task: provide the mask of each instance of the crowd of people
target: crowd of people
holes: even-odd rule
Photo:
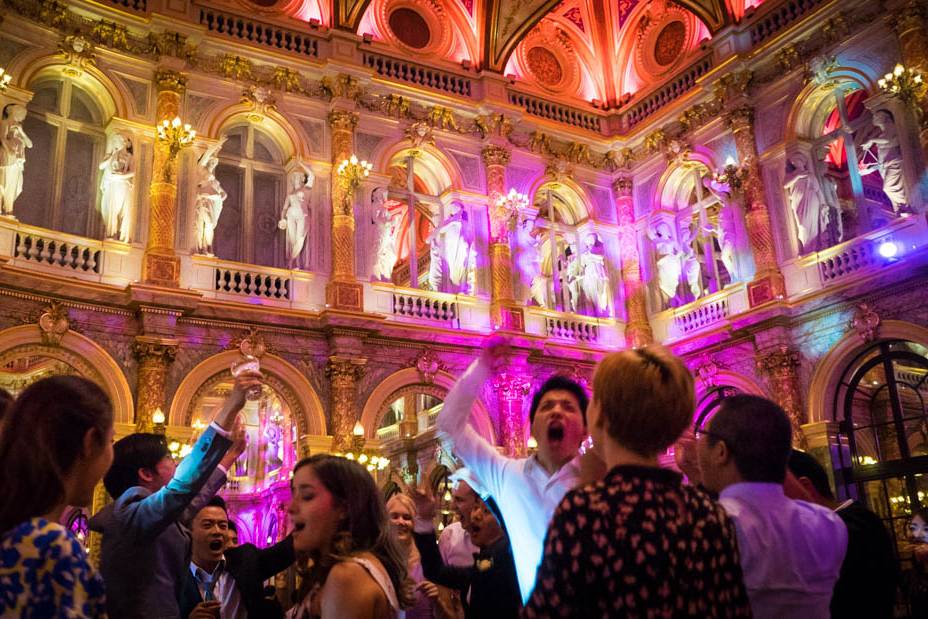
[[[811,455],[794,449],[791,421],[776,403],[751,395],[728,396],[705,425],[690,432],[695,403],[693,378],[681,360],[659,345],[607,354],[595,371],[590,399],[581,384],[553,375],[533,396],[528,417],[538,450],[528,458],[506,458],[474,429],[470,416],[478,392],[507,363],[508,342],[494,335],[448,395],[436,422],[465,466],[456,472],[452,506],[458,520],[436,535],[436,500],[428,487],[408,487],[386,499],[370,473],[355,461],[324,453],[301,460],[292,471],[289,535],[268,549],[239,543],[225,504],[217,494],[245,447],[244,430],[235,422],[249,391],[264,379],[258,371],[241,373],[218,413],[185,458],[176,465],[161,434],[135,433],[113,442],[114,407],[94,382],[69,375],[36,381],[0,410],[0,617],[218,618],[359,619],[470,619],[530,617],[757,617],[762,618],[893,617],[900,578],[894,545],[880,518],[856,500],[836,501],[824,468]],[[88,506],[100,479],[113,500],[89,521],[101,540],[99,572],[90,563],[81,543],[61,521],[67,506]],[[284,605],[267,581],[288,568],[297,571],[300,585]],[[928,542],[928,514],[916,513],[910,528],[913,539]],[[659,456],[674,444],[678,471],[660,465]]]

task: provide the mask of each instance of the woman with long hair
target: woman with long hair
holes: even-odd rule
[[[77,537],[58,522],[67,506],[87,506],[91,504],[95,487],[109,467],[113,457],[113,412],[110,400],[100,387],[88,380],[73,376],[55,376],[38,381],[21,393],[4,415],[0,430],[0,545],[0,616],[36,616],[84,618],[106,617],[102,579],[90,565]]]
[[[414,543],[413,532],[417,509],[413,500],[405,494],[395,494],[387,502],[386,507],[388,516],[401,550],[407,558],[407,569],[411,580],[415,587],[415,602],[406,612],[406,619],[432,619],[436,617],[452,616],[449,608],[442,604],[439,587],[425,578],[420,555]]]
[[[401,607],[409,605],[411,585],[407,580],[407,564],[389,524],[382,497],[371,475],[357,462],[326,454],[321,454],[301,460],[295,467],[291,484],[292,500],[289,509],[295,551],[306,558],[307,563],[298,603],[288,614],[288,619],[395,619]]]

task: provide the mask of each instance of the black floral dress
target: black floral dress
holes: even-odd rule
[[[543,559],[538,572],[535,588],[522,617],[583,617],[751,617],[751,612],[739,561],[734,527],[721,506],[700,489],[682,483],[682,477],[674,471],[649,467],[617,466],[600,482],[569,492],[558,506],[547,533]]]

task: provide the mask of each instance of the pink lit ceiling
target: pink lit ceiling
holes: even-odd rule
[[[762,0],[326,0],[293,0],[283,3],[291,15],[307,21],[316,19],[324,26],[370,35],[377,45],[393,49],[405,56],[500,72],[517,80],[525,89],[566,100],[586,101],[607,108],[617,107],[635,95],[664,80],[700,53],[700,44],[727,25],[739,21],[747,9],[759,5]]]

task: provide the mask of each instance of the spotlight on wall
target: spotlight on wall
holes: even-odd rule
[[[319,19],[314,17],[309,19],[309,23],[311,27],[315,29],[320,27],[321,22]]]
[[[373,39],[373,35],[372,34],[368,32],[369,33],[364,33],[362,38],[364,43],[366,44],[370,44],[371,43]]]
[[[880,242],[878,248],[878,252],[881,257],[888,260],[891,260],[897,257],[899,248],[897,244],[891,240],[885,239]]]
[[[470,70],[471,66],[471,60],[466,58],[461,61],[461,65],[462,67],[465,71]]]

